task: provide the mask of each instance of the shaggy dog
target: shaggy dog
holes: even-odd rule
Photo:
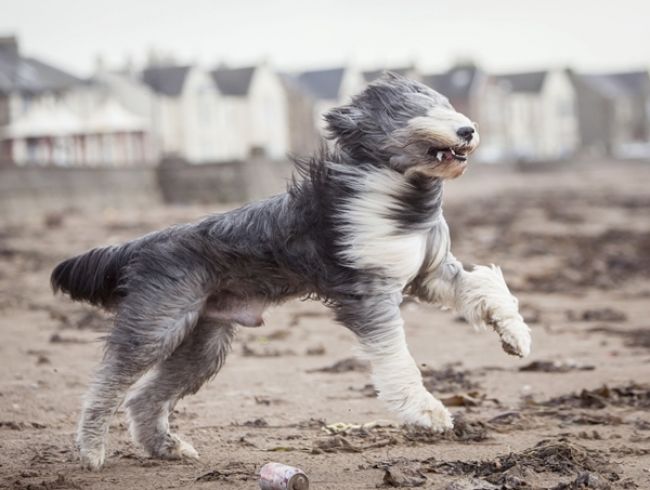
[[[115,325],[106,340],[105,353],[86,396],[76,438],[84,467],[98,470],[105,460],[105,442],[110,421],[126,395],[125,405],[133,437],[150,455],[162,458],[197,458],[194,448],[169,431],[168,416],[179,399],[196,391],[222,367],[237,325],[260,326],[265,307],[298,297],[317,297],[333,309],[337,320],[358,336],[362,354],[372,365],[372,380],[381,400],[403,423],[440,431],[453,427],[449,411],[422,386],[421,374],[407,347],[400,310],[404,293],[457,311],[475,326],[495,328],[507,353],[527,356],[532,339],[498,267],[477,266],[468,271],[450,252],[449,230],[441,211],[443,180],[461,176],[480,139],[474,123],[454,110],[446,98],[418,82],[389,74],[368,86],[347,105],[332,109],[325,117],[332,145],[310,159],[297,162],[297,173],[286,193],[190,224],[179,225],[115,246],[98,248],[60,263],[52,273],[52,288],[115,312]]]

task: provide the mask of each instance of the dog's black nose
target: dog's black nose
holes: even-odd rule
[[[471,140],[475,131],[474,127],[467,126],[466,127],[462,127],[457,130],[457,135],[467,141]]]

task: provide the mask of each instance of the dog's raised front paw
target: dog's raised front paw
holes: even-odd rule
[[[532,340],[531,341],[530,329],[522,320],[512,319],[510,320],[500,321],[495,328],[500,336],[502,343],[503,350],[509,354],[521,357],[525,357],[530,353]]]
[[[410,399],[407,404],[401,411],[400,415],[403,423],[408,426],[415,426],[431,430],[440,433],[453,428],[453,423],[452,416],[445,406],[430,393],[423,388],[414,399]]]

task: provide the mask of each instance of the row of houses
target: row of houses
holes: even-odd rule
[[[111,71],[101,67],[89,79],[81,79],[54,66],[22,55],[15,37],[0,38],[0,159],[22,164],[87,165],[132,165],[153,164],[170,155],[194,163],[240,160],[259,153],[278,160],[288,153],[303,154],[316,149],[323,126],[322,114],[330,108],[343,103],[387,70],[417,79],[447,96],[452,104],[479,124],[483,139],[478,158],[486,162],[510,160],[560,160],[578,155],[626,157],[647,156],[650,143],[650,78],[647,70],[621,73],[585,74],[566,69],[549,69],[524,73],[492,74],[471,63],[461,63],[441,73],[425,74],[413,67],[387,67],[366,71],[349,66],[295,73],[279,73],[267,63],[236,68],[221,65],[210,70],[199,66],[156,62],[140,70]]]

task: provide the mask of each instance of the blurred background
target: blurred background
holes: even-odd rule
[[[586,1],[525,3],[513,0],[460,2],[411,0],[398,4],[382,1],[265,2],[246,0],[232,4],[200,0],[86,2],[73,0],[51,2],[2,0],[0,22],[0,159],[3,169],[14,167],[101,168],[96,173],[28,171],[34,185],[41,174],[50,185],[61,178],[61,186],[86,187],[94,180],[104,180],[93,201],[123,181],[156,175],[155,191],[169,201],[200,200],[230,201],[243,200],[278,190],[287,174],[286,154],[306,154],[318,146],[324,110],[344,102],[387,69],[416,79],[445,94],[456,108],[479,123],[482,141],[475,163],[544,162],[608,159],[650,159],[650,38],[646,24],[650,9],[646,1],[622,0],[615,7]],[[5,169],[2,210],[13,207],[7,200],[19,177]]]

